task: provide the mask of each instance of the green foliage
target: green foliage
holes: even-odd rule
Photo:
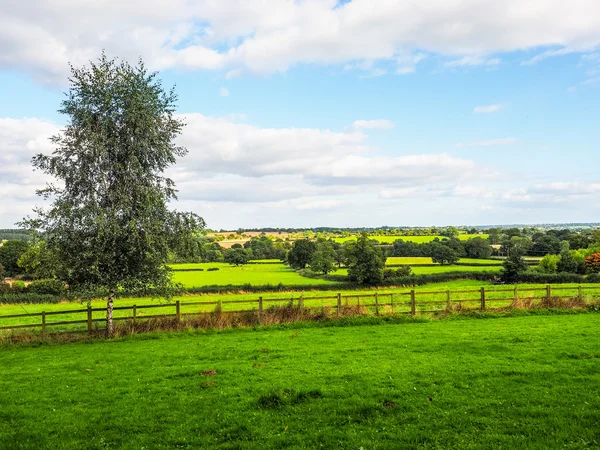
[[[232,248],[225,251],[224,254],[224,260],[231,265],[237,266],[246,264],[250,261],[250,256],[249,251],[243,248]]]
[[[17,264],[24,272],[33,276],[36,278],[53,278],[56,276],[56,272],[55,268],[60,264],[56,259],[54,254],[48,249],[45,241],[37,241],[30,246],[20,257]]]
[[[385,258],[380,248],[375,245],[375,242],[371,241],[366,233],[362,233],[357,240],[356,244],[351,248],[348,257],[348,279],[359,284],[376,284],[383,282],[383,271],[385,264]]]
[[[471,258],[480,259],[484,259],[489,258],[492,254],[492,248],[489,241],[485,240],[480,237],[476,237],[465,242],[464,246],[467,257]]]
[[[310,262],[309,265],[311,270],[317,273],[328,274],[337,270],[336,261],[336,251],[332,242],[321,240],[316,243],[316,247]]]
[[[561,252],[560,257],[557,263],[557,271],[561,272],[578,273],[583,273],[585,269],[584,260],[583,256],[579,255],[579,253],[575,251],[571,251],[567,248]]]
[[[30,246],[27,242],[20,240],[10,240],[3,243],[0,247],[0,265],[2,265],[4,269],[5,275],[10,277],[22,273],[22,269],[18,266],[18,260],[27,250]]]
[[[316,243],[308,239],[297,239],[294,243],[291,249],[287,255],[287,261],[290,267],[297,269],[304,269],[311,262],[314,253],[316,249]]]
[[[0,264],[0,283],[2,283],[5,277],[5,272],[4,268],[2,264]]]
[[[18,280],[12,282],[11,292],[16,293],[22,293],[26,291],[27,287],[25,283],[25,282]]]
[[[36,294],[43,294],[54,295],[59,296],[64,294],[66,289],[64,285],[61,281],[54,279],[43,279],[37,280],[31,282],[28,287],[28,292]]]
[[[407,265],[403,265],[395,269],[388,269],[384,270],[384,279],[398,278],[409,277],[413,275],[411,267]]]
[[[442,265],[447,264],[451,265],[456,263],[459,259],[459,255],[451,247],[441,244],[437,243],[433,243],[431,247],[431,258],[434,263],[438,263]]]
[[[175,144],[174,140],[181,132],[184,122],[174,115],[177,97],[173,90],[164,92],[156,73],[149,73],[141,61],[134,68],[125,62],[110,60],[104,54],[97,62],[91,62],[89,68],[71,68],[71,85],[59,112],[68,116],[67,126],[51,140],[56,148],[52,155],[37,154],[33,159],[34,168],[63,182],[64,186],[50,185],[39,194],[54,199],[49,209],[37,208],[35,217],[24,222],[30,229],[40,229],[46,232],[48,249],[57,257],[56,276],[74,289],[102,290],[110,295],[120,289],[143,292],[151,288],[167,295],[172,285],[166,263],[170,250],[193,237],[195,232],[205,226],[203,220],[194,214],[168,211],[166,203],[175,198],[175,184],[163,175],[166,169],[187,153],[186,149]]]
[[[540,261],[537,266],[538,271],[545,273],[557,273],[557,266],[560,259],[559,255],[547,254]]]
[[[516,282],[519,278],[522,273],[526,271],[528,267],[524,261],[523,257],[524,249],[518,245],[513,247],[509,257],[503,262],[502,279],[506,282]]]

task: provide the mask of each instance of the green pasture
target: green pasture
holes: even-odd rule
[[[387,257],[386,265],[412,265],[435,264],[430,257]],[[461,264],[466,264],[475,266],[480,265],[502,265],[502,260],[494,259],[483,259],[465,258],[461,258],[458,262]]]
[[[383,244],[391,244],[397,240],[401,240],[409,242],[422,243],[430,242],[436,239],[436,238],[441,240],[447,237],[437,235],[423,236],[380,236],[374,235],[369,237]],[[461,234],[457,236],[461,240],[467,240],[472,238],[479,237],[486,239],[489,236],[485,234]],[[357,236],[349,236],[347,237],[336,237],[332,239],[335,241],[341,243],[357,239]]]
[[[34,346],[9,346],[0,350],[0,449],[195,449],[346,448],[350,449],[433,448],[509,449],[596,448],[600,445],[600,314],[538,315],[480,320],[450,320],[381,324],[324,328],[295,326],[217,333],[193,332],[142,335],[111,341]]]
[[[203,269],[203,271],[175,271],[172,278],[187,287],[198,287],[210,285],[233,285],[240,286],[246,284],[257,286],[270,284],[277,285],[281,283],[285,285],[324,285],[336,283],[331,281],[321,279],[304,277],[283,263],[275,264],[251,264],[240,266],[233,266],[226,263],[198,263],[194,264],[174,264],[170,266],[175,269]],[[208,271],[209,268],[218,268],[218,271]]]

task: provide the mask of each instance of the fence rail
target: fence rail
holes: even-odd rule
[[[544,287],[487,289],[483,287],[477,289],[455,290],[420,291],[411,290],[403,292],[378,292],[316,296],[297,296],[270,298],[259,297],[255,299],[183,302],[177,301],[168,303],[124,306],[117,306],[113,308],[115,312],[126,312],[125,316],[115,316],[113,320],[118,321],[128,320],[133,321],[169,317],[181,321],[183,317],[196,316],[218,312],[226,314],[252,311],[260,319],[264,313],[286,301],[289,305],[309,310],[326,307],[336,315],[346,314],[345,308],[349,306],[357,307],[361,314],[416,314],[460,310],[495,310],[517,305],[518,301],[545,302],[548,306],[552,299],[565,300],[576,300],[582,304],[600,301],[600,285],[590,285],[570,287],[552,287],[548,285]],[[94,313],[106,313],[106,308],[93,307],[89,304],[86,309],[72,309],[68,310],[15,314],[0,316],[0,330],[10,330],[40,328],[42,334],[46,334],[49,327],[87,324],[87,332],[91,333],[99,329],[93,325],[106,322],[106,317],[94,317]],[[70,314],[75,316],[84,315],[83,319],[51,321],[53,316]],[[40,318],[40,322],[30,323],[14,323],[5,325],[8,320]],[[165,307],[173,312],[154,314],[145,314],[144,310],[154,310]],[[557,292],[571,291],[573,295],[553,295]],[[247,305],[242,309],[237,309],[237,305]],[[233,305],[234,309],[228,309],[227,305]],[[193,307],[200,307],[195,310],[189,311]],[[511,292],[511,296],[501,295]],[[542,292],[542,296],[534,294]]]

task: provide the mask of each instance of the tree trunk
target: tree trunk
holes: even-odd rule
[[[111,291],[108,298],[107,302],[106,325],[107,338],[112,338],[114,335],[113,311],[114,292]]]

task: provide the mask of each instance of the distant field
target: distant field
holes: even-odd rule
[[[418,243],[425,243],[430,242],[437,238],[441,240],[445,238],[444,236],[370,236],[370,238],[378,241],[385,244],[390,244],[397,240],[400,240]],[[466,240],[477,237],[486,238],[489,236],[485,234],[462,234],[457,237],[461,240]],[[351,236],[347,237],[332,238],[335,241],[341,243],[353,240],[356,240],[357,236]]]
[[[405,265],[434,264],[430,257],[388,257],[385,265]],[[458,262],[461,264],[469,264],[474,266],[481,265],[502,265],[502,261],[495,259],[483,259],[461,258]]]
[[[275,285],[281,283],[287,285],[319,285],[334,284],[331,281],[302,277],[292,269],[282,263],[276,264],[252,264],[241,266],[232,266],[226,263],[198,263],[196,264],[176,264],[170,266],[176,269],[204,269],[203,271],[183,272],[174,272],[174,281],[181,283],[187,287],[198,287],[210,285],[238,285],[250,284],[257,286],[270,284]],[[218,268],[218,271],[208,271],[209,268]]]
[[[110,341],[33,346],[13,346],[0,352],[0,449],[133,449],[175,448],[236,449],[304,448],[351,449],[442,448],[503,449],[598,448],[600,414],[600,367],[600,314],[580,314],[516,317],[480,320],[460,320],[318,328],[282,327],[253,331],[157,333]]]
[[[445,273],[450,272],[498,272],[502,269],[502,265],[494,266],[476,266],[478,265],[470,266],[448,265],[439,265],[435,266],[412,266],[411,268],[413,273],[418,275],[423,274]],[[342,268],[334,273],[346,275],[348,271],[346,268]]]

